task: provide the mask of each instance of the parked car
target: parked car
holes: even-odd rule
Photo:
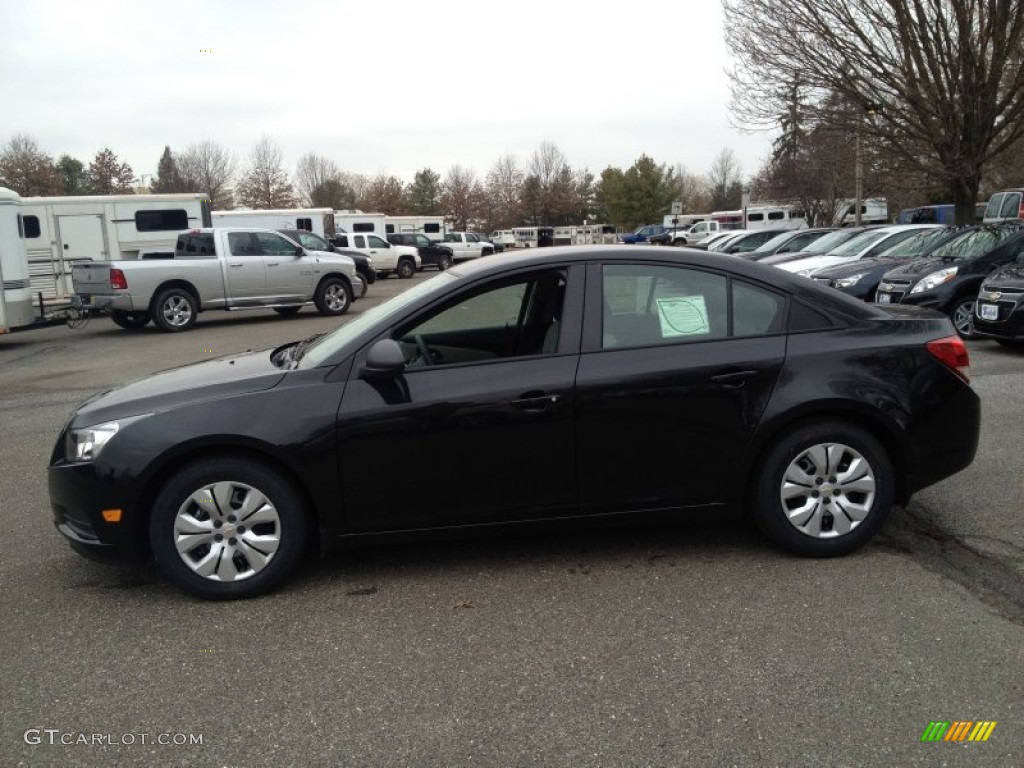
[[[737,229],[735,230],[729,230],[721,237],[706,245],[706,251],[720,253],[733,242],[737,239],[743,237],[749,233],[746,229]],[[706,241],[697,244],[697,247],[706,244]],[[710,236],[707,240],[711,240]]]
[[[973,332],[979,337],[995,339],[1001,345],[1019,349],[1024,347],[1024,239],[1017,242],[1016,251],[1012,261],[997,269],[986,277],[979,292],[975,309]]]
[[[323,336],[174,369],[93,397],[76,410],[56,440],[49,466],[49,493],[56,527],[79,552],[154,558],[166,577],[194,595],[210,598],[248,597],[274,588],[296,567],[313,539],[322,550],[434,529],[472,529],[619,515],[744,508],[776,543],[800,555],[835,556],[856,550],[880,529],[891,505],[971,464],[978,443],[981,403],[967,381],[968,352],[947,318],[932,313],[868,305],[799,277],[733,257],[682,250],[574,246],[543,249],[469,263],[422,282]],[[441,474],[426,455],[458,459],[457,475]]]
[[[1024,187],[997,192],[991,197],[985,209],[983,224],[1024,220]]]
[[[760,263],[774,266],[810,256],[828,253],[865,231],[869,227],[846,227],[826,234],[804,247],[803,251],[794,251],[776,254],[759,259]]]
[[[960,335],[969,339],[972,335],[974,307],[984,279],[996,269],[1014,261],[1024,239],[1024,225],[1014,224],[981,227],[939,248],[926,257],[895,268],[885,273],[876,294],[876,302],[883,304],[909,304],[930,308],[949,316]]]
[[[745,232],[739,236],[729,241],[725,247],[715,250],[727,254],[744,255],[752,251],[777,235],[787,232],[787,230],[777,229],[763,229]]]
[[[727,230],[713,233],[709,235],[701,241],[685,246],[693,249],[704,250],[710,250],[717,243],[725,239],[730,239],[744,231]]]
[[[933,230],[924,230],[877,255],[821,269],[813,273],[813,279],[864,301],[874,301],[878,285],[886,272],[910,260],[927,256],[946,243],[971,231],[975,228],[951,226]]]
[[[811,276],[821,269],[838,264],[850,262],[877,255],[924,229],[935,229],[939,225],[927,224],[901,225],[874,228],[868,229],[827,253],[798,259],[774,265],[782,269],[805,276]]]
[[[620,243],[633,244],[649,242],[649,238],[666,232],[670,229],[662,225],[648,225],[639,227],[631,233],[626,233],[619,236]]]
[[[469,232],[447,232],[444,237],[443,243],[452,250],[454,258],[456,262],[487,256],[495,252],[494,244],[487,240],[481,235]]]
[[[801,251],[815,241],[836,229],[833,228],[813,228],[815,229],[783,230],[761,245],[749,252],[742,254],[744,258],[757,261],[774,255]]]
[[[325,239],[314,233],[303,230],[287,229],[278,229],[277,231],[312,252],[320,252],[335,253],[352,259],[356,272],[356,279],[353,283],[355,298],[361,298],[365,296],[368,285],[376,282],[376,273],[372,267],[372,260],[363,253],[351,250],[339,249]]]
[[[453,249],[438,242],[431,241],[426,235],[417,233],[392,233],[387,235],[387,240],[394,245],[402,245],[416,248],[420,257],[423,266],[433,266],[442,271],[451,267],[454,262]]]
[[[686,231],[687,227],[674,227],[667,228],[662,232],[648,237],[648,241],[653,245],[672,245],[674,239]]]
[[[386,278],[393,273],[404,279],[412,278],[422,265],[421,259],[416,248],[402,245],[393,245],[378,235],[366,233],[337,233],[329,240],[337,248],[357,251],[371,258],[378,277]]]
[[[697,222],[687,229],[677,233],[671,242],[672,245],[682,247],[689,246],[693,246],[702,242],[714,235],[724,231],[729,231],[728,227],[723,227],[722,222],[706,220]]]

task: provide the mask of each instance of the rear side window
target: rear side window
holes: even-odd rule
[[[781,295],[738,281],[732,280],[733,336],[752,336],[772,334],[783,332],[783,324],[785,301]]]
[[[833,326],[825,314],[794,299],[791,303],[788,322],[788,332],[797,332],[827,329]]]
[[[985,211],[984,218],[987,219],[994,219],[999,218],[1000,210],[1004,196],[1001,194],[996,194],[991,198]]]
[[[159,231],[179,231],[189,228],[187,212],[183,209],[167,209],[163,210],[155,210],[135,211],[135,225],[138,232]]]
[[[345,248],[349,247],[348,238],[346,235],[336,235],[332,241],[335,246]]]
[[[212,233],[204,233],[200,234],[179,235],[177,239],[174,256],[215,255],[214,237]]]
[[[1000,212],[1000,217],[1006,219],[1014,219],[1018,218],[1021,205],[1022,193],[1005,193],[1004,200]]]

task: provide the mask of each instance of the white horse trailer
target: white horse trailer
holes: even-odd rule
[[[336,224],[334,210],[330,208],[315,208],[301,209],[288,209],[237,210],[212,212],[212,226],[227,227],[243,227],[273,229],[287,229],[311,232],[325,239],[329,239],[336,234]]]
[[[30,279],[21,208],[21,198],[17,193],[5,188],[0,188],[0,282],[2,286],[0,293],[0,334],[6,333],[15,328],[27,326],[33,322],[33,312]]]
[[[445,233],[445,220],[443,216],[385,216],[385,234],[405,233],[424,234],[429,240],[442,241]]]
[[[754,204],[745,208],[746,214],[746,229],[759,229],[763,228],[780,229],[802,229],[808,226],[805,213],[801,207],[787,204],[776,205],[770,204]]]
[[[617,242],[617,234],[615,226],[604,224],[588,224],[575,227],[572,237],[572,244],[577,245],[608,244],[613,244]]]
[[[335,212],[334,220],[338,232],[351,233],[372,233],[386,239],[387,230],[386,226],[387,216],[382,213],[367,213],[357,210],[340,210]]]
[[[184,230],[211,225],[209,196],[201,193],[182,194],[122,195],[61,197],[28,197],[22,199],[22,217],[33,296],[42,295],[44,307],[67,304],[73,294],[72,273],[74,263],[92,260],[138,259],[152,253],[173,253],[178,233]]]

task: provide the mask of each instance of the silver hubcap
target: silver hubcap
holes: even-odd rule
[[[280,544],[281,526],[278,512],[265,495],[251,486],[239,482],[220,481],[196,490],[180,507],[174,520],[174,538],[176,548],[183,562],[196,574],[211,581],[224,582],[240,581],[259,573],[273,558]]]
[[[193,312],[191,302],[183,296],[172,296],[165,301],[162,308],[162,314],[167,323],[176,327],[185,325],[191,320]]]
[[[348,300],[344,288],[338,284],[332,284],[325,290],[325,300],[328,307],[333,311],[338,311],[345,308]]]
[[[788,466],[781,484],[780,497],[783,510],[791,524],[804,534],[817,538],[833,538],[847,534],[864,521],[871,511],[876,491],[876,482],[872,468],[865,458],[851,447],[837,443],[825,443],[810,447],[797,456]]]
[[[953,321],[954,325],[958,332],[967,335],[971,333],[973,324],[972,320],[972,316],[974,309],[974,301],[966,301],[957,306],[954,312]]]

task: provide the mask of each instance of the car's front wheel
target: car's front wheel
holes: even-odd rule
[[[300,495],[284,477],[271,467],[250,459],[225,457],[198,462],[181,469],[162,489],[155,500],[149,526],[150,544],[159,567],[168,579],[192,594],[207,599],[230,599],[251,597],[269,591],[282,582],[296,566],[306,545],[308,526]]]
[[[446,253],[439,256],[437,263],[437,267],[439,271],[445,271],[449,269],[452,265],[452,256]]]
[[[973,317],[976,299],[972,297],[962,297],[957,299],[950,313],[950,317],[957,332],[962,338],[969,339],[974,338],[973,323]]]
[[[879,530],[889,512],[894,499],[894,475],[891,461],[883,446],[867,431],[847,423],[826,421],[801,427],[783,435],[763,457],[753,487],[753,508],[758,524],[767,535],[783,547],[800,555],[821,557],[842,555],[861,547]]]
[[[319,284],[314,297],[314,302],[319,313],[328,316],[336,316],[344,314],[349,308],[352,302],[351,288],[345,281],[337,277],[327,277]]]
[[[411,279],[415,274],[416,270],[414,262],[410,259],[401,259],[397,266],[397,275],[403,279]]]

